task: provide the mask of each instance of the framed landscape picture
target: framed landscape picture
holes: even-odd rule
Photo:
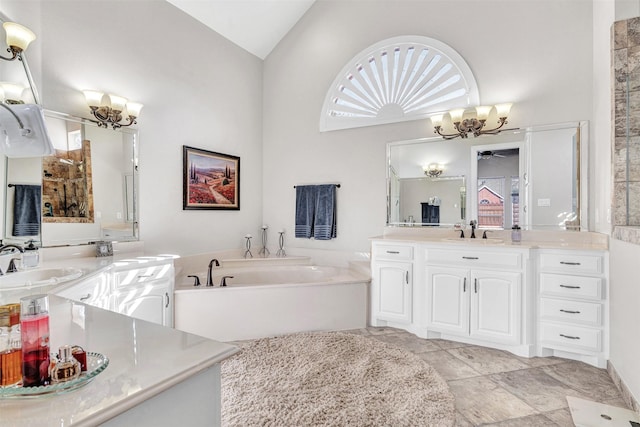
[[[198,209],[240,210],[240,157],[218,153],[183,145],[183,210]]]

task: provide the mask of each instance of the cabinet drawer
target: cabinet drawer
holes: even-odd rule
[[[409,260],[409,261],[413,259],[413,246],[389,245],[375,245],[373,249],[374,251],[374,256],[379,259],[405,260]]]
[[[439,263],[454,264],[460,266],[462,265],[471,267],[478,266],[516,268],[521,268],[522,264],[522,256],[520,253],[504,252],[478,251],[473,249],[462,248],[455,250],[429,249],[425,250],[425,260],[429,263]]]
[[[157,280],[172,277],[174,273],[172,264],[166,264],[162,265],[156,265],[145,267],[134,268],[129,270],[114,272],[114,283],[116,288],[119,288],[144,284]]]
[[[571,325],[545,323],[541,323],[540,328],[540,339],[542,343],[554,344],[573,349],[583,350],[597,352],[602,351],[602,331],[598,329],[585,328]]]
[[[593,326],[601,326],[602,322],[602,304],[585,302],[547,298],[540,298],[540,314],[541,318],[545,319],[575,323],[580,323]]]
[[[572,274],[574,273],[581,274],[602,274],[603,270],[603,257],[600,255],[591,255],[575,254],[568,252],[565,254],[546,254],[544,253],[540,254],[540,269],[544,271],[553,271]]]
[[[543,273],[540,276],[540,290],[541,294],[553,295],[569,297],[575,297],[596,300],[601,300],[603,295],[602,288],[602,278],[563,275]]]

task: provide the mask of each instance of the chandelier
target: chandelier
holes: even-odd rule
[[[425,175],[431,178],[436,178],[442,175],[444,171],[444,165],[440,164],[432,163],[427,166],[423,166],[423,170]]]
[[[455,131],[450,133],[444,133],[442,125],[444,114],[440,114],[431,116],[431,121],[437,134],[448,140],[456,138],[467,138],[471,133],[475,137],[487,134],[494,135],[500,133],[502,128],[507,122],[507,118],[512,105],[511,103],[506,103],[493,106],[479,106],[475,107],[476,113],[476,117],[462,119],[466,111],[464,108],[455,109],[448,112]],[[494,107],[498,117],[498,126],[491,129],[485,129],[486,121]]]
[[[143,105],[139,103],[131,102],[124,98],[119,96],[110,94],[105,96],[105,94],[101,92],[90,90],[83,91],[92,114],[97,120],[98,127],[107,127],[111,125],[113,129],[130,126],[137,123],[136,120],[139,115]],[[123,119],[129,122],[122,123]],[[123,113],[126,109],[126,114]]]

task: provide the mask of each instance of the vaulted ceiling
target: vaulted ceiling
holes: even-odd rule
[[[306,12],[316,0],[171,0],[167,0],[172,4],[239,46],[263,60]]]

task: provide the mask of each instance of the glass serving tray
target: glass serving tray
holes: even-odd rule
[[[109,359],[100,353],[91,352],[87,352],[87,371],[82,373],[78,378],[70,381],[43,386],[27,387],[22,387],[21,383],[12,386],[0,387],[0,398],[24,398],[63,393],[77,389],[87,384],[100,373],[105,370],[109,363]]]

